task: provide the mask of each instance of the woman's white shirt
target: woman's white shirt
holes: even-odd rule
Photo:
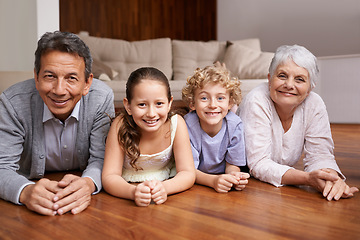
[[[244,99],[237,112],[243,121],[245,130],[245,143],[247,162],[251,173],[254,177],[277,186],[281,186],[282,176],[290,169],[301,159],[302,153],[304,153],[304,171],[309,172],[319,169],[326,168],[334,169],[343,176],[335,160],[333,152],[334,144],[332,139],[330,126],[328,116],[324,102],[318,94],[311,92],[307,98],[298,106],[294,113],[292,124],[289,130],[285,133],[278,115],[270,95],[267,83],[263,83],[251,91]]]

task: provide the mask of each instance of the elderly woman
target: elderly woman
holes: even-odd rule
[[[277,186],[288,185],[308,185],[320,191],[327,200],[346,198],[350,197],[359,190],[355,187],[349,187],[344,181],[344,177],[335,161],[333,152],[334,144],[332,139],[329,121],[325,105],[320,96],[310,90],[314,88],[318,75],[318,70],[316,57],[304,47],[295,45],[293,46],[281,46],[277,50],[269,68],[268,84],[264,83],[251,91],[243,101],[237,112],[243,120],[245,128],[245,140],[247,159],[250,172],[254,177]],[[301,157],[304,152],[304,171],[298,170],[292,167],[298,162]]]

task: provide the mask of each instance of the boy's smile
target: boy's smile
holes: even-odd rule
[[[194,95],[194,104],[190,107],[192,110],[196,110],[200,123],[201,127],[208,135],[212,137],[216,135],[220,130],[222,126],[222,121],[232,106],[230,103],[230,95],[228,91],[220,84],[216,83],[206,83],[202,89],[196,89]]]

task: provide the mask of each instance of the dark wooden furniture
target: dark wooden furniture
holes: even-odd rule
[[[217,5],[216,0],[116,0],[60,0],[60,30],[76,33],[80,31],[88,31],[92,36],[103,37],[133,41],[167,37],[172,39],[187,40],[195,40],[208,41],[217,39]]]
[[[85,211],[77,215],[68,214],[52,217],[42,216],[28,210],[23,206],[18,206],[0,199],[0,239],[159,239],[360,239],[360,192],[354,198],[328,202],[321,195],[310,188],[290,186],[277,188],[252,178],[245,190],[240,192],[232,191],[226,194],[220,194],[207,187],[196,185],[189,190],[169,197],[165,204],[146,207],[136,207],[132,201],[113,197],[104,192],[93,196],[91,204]],[[339,165],[346,177],[349,185],[360,187],[360,125],[332,125],[333,136],[335,143],[335,154]],[[50,178],[59,179],[62,174],[49,175]]]

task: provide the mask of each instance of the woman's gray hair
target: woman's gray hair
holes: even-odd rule
[[[291,46],[287,45],[282,46],[278,47],[272,60],[270,65],[269,70],[270,77],[272,77],[275,72],[276,68],[281,64],[287,62],[285,61],[291,60],[300,67],[304,68],[308,71],[312,90],[316,85],[319,75],[319,71],[316,57],[308,50],[304,46],[294,45]]]

